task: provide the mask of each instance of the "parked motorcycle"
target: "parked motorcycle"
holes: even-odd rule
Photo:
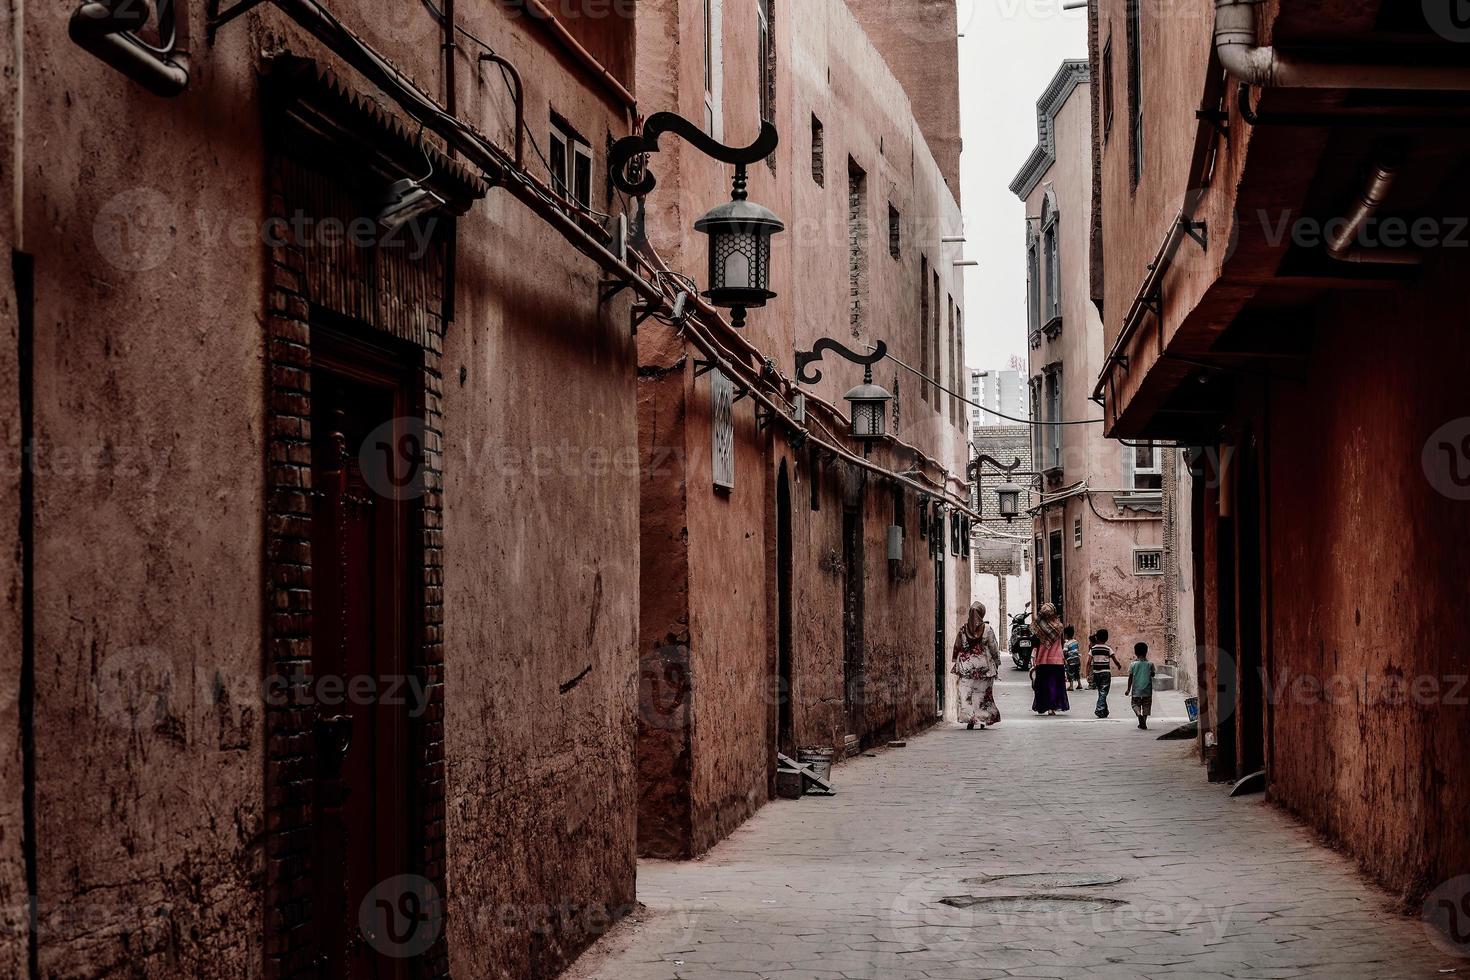
[[[1025,671],[1030,670],[1035,644],[1035,638],[1029,622],[1031,615],[1029,610],[1012,618],[1010,629],[1010,651],[1015,669]]]

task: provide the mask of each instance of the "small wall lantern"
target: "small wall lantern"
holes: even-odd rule
[[[886,403],[893,399],[888,390],[871,382],[871,367],[865,371],[864,383],[848,391],[844,397],[851,405],[851,432],[854,438],[865,441],[881,439],[885,434]]]
[[[1001,517],[1008,521],[1013,520],[1019,513],[1019,498],[1024,488],[1012,483],[999,484],[995,489],[997,495],[999,512]]]
[[[731,309],[731,322],[736,328],[744,325],[746,308],[761,308],[776,295],[770,289],[770,238],[785,228],[780,219],[765,207],[745,199],[745,174],[742,166],[737,169],[733,199],[712,209],[695,222],[695,229],[709,236],[709,287],[703,294],[714,305]]]
[[[713,159],[735,166],[731,200],[710,210],[695,223],[695,229],[709,236],[709,287],[703,294],[714,305],[731,309],[732,326],[744,326],[746,308],[760,308],[777,294],[770,291],[770,237],[784,229],[784,224],[772,211],[747,199],[747,166],[767,158],[778,146],[777,130],[768,122],[763,122],[757,139],[746,147],[732,147],[714,140],[693,123],[671,112],[658,112],[646,119],[640,133],[617,140],[610,151],[609,168],[614,186],[639,198],[648,194],[657,182],[640,159],[657,150],[659,137],[666,132],[677,136]]]
[[[835,341],[825,337],[818,340],[810,351],[795,351],[797,382],[815,384],[821,381],[821,371],[814,366],[827,351],[834,352],[850,362],[864,365],[864,383],[846,392],[844,398],[849,402],[851,415],[851,435],[864,444],[865,454],[871,443],[885,437],[886,403],[894,398],[888,391],[872,382],[872,366],[887,355],[886,344],[880,340],[869,354],[858,354]]]
[[[1010,481],[1022,465],[1019,457],[1007,466],[987,454],[977,452],[975,457],[967,466],[967,476],[971,481],[983,487],[981,480],[983,466],[988,463],[998,469],[1007,478],[1005,483],[997,485],[994,489],[997,496],[999,516],[1009,522],[1018,516],[1020,511],[1020,496],[1026,489]],[[984,497],[983,492],[978,495],[978,507],[983,517]],[[1036,476],[1028,472],[1025,476]]]

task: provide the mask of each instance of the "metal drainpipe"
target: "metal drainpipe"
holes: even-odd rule
[[[1398,171],[1396,164],[1381,161],[1374,166],[1353,210],[1346,218],[1342,228],[1328,238],[1326,250],[1333,259],[1344,262],[1372,264],[1417,265],[1422,262],[1422,254],[1406,249],[1372,248],[1354,244],[1364,226],[1383,205],[1396,179]]]
[[[1330,89],[1371,89],[1417,91],[1470,91],[1470,68],[1462,66],[1355,64],[1338,64],[1304,61],[1260,44],[1257,9],[1265,0],[1216,0],[1215,45],[1221,66],[1238,80],[1266,87]]]
[[[1248,85],[1289,88],[1322,88],[1422,91],[1470,91],[1470,70],[1462,66],[1351,64],[1336,64],[1302,61],[1260,44],[1258,8],[1264,0],[1216,0],[1215,45],[1218,59],[1227,72]],[[1329,239],[1327,253],[1338,262],[1413,266],[1422,263],[1422,256],[1413,250],[1359,247],[1352,244],[1364,225],[1382,205],[1397,175],[1396,166],[1381,163],[1375,167],[1358,202],[1341,231]],[[1242,113],[1250,120],[1248,92],[1242,85]]]
[[[159,33],[165,44],[161,49],[148,44],[132,31],[144,25],[148,18],[148,5],[130,0],[88,0],[74,11],[68,23],[68,33],[73,42],[156,95],[168,97],[182,93],[188,85],[190,58],[190,33],[188,11],[183,0],[161,0],[158,7]]]
[[[525,124],[524,119],[524,86],[521,74],[514,64],[507,59],[494,52],[486,52],[479,55],[479,62],[489,61],[504,71],[512,86],[515,134],[514,139],[514,162],[518,168],[523,165]]]

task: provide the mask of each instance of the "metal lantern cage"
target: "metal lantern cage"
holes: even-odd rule
[[[851,431],[854,438],[866,441],[881,439],[885,433],[885,422],[887,415],[886,403],[892,400],[892,395],[885,389],[871,382],[870,372],[864,383],[848,391],[844,397],[851,405]]]
[[[1009,522],[1019,515],[1019,498],[1023,491],[1022,487],[1010,482],[998,485],[995,489],[997,495],[999,512],[1001,517]]]
[[[709,236],[709,285],[704,295],[714,305],[732,309],[732,320],[735,326],[743,325],[745,308],[761,308],[776,295],[770,289],[770,259],[771,237],[784,229],[784,223],[772,212],[759,204],[740,198],[718,205],[695,222],[695,229]]]

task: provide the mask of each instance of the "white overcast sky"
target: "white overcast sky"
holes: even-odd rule
[[[979,260],[979,267],[966,270],[966,358],[970,367],[982,369],[1004,368],[1012,355],[1026,355],[1024,229],[1024,208],[1007,187],[1037,142],[1035,102],[1063,59],[1087,56],[1086,9],[1061,11],[1061,0],[957,0],[962,126],[964,149],[961,164],[961,193],[966,235],[965,258]]]

